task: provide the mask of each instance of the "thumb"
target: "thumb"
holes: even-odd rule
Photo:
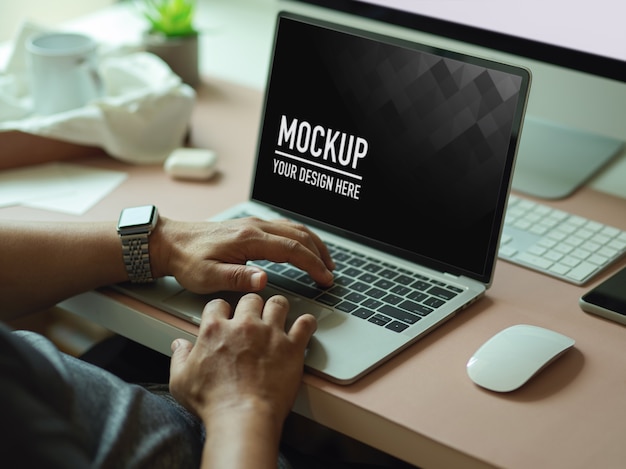
[[[217,286],[217,290],[248,292],[260,291],[266,286],[267,280],[267,274],[261,269],[252,266],[232,264],[220,264],[216,266],[216,274],[213,278],[220,279]]]
[[[170,374],[174,374],[180,369],[181,369],[190,353],[193,346],[193,344],[187,340],[178,338],[173,341],[171,345],[172,354],[170,364]]]

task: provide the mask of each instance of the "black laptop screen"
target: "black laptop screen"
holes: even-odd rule
[[[325,228],[458,275],[463,274],[486,282],[490,281],[498,236],[530,76],[520,69],[358,31],[288,16],[279,19],[262,125],[252,198]]]

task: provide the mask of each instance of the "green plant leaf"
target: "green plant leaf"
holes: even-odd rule
[[[198,34],[193,23],[196,9],[196,0],[143,0],[144,5],[143,12],[144,16],[150,24],[151,32],[155,33],[159,33],[169,37]]]

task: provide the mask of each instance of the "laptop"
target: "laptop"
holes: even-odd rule
[[[338,384],[351,384],[480,298],[492,283],[504,213],[530,84],[530,73],[525,69],[281,11],[278,17],[250,200],[215,216],[215,220],[253,215],[267,219],[289,218],[306,224],[326,242],[337,265],[334,286],[322,290],[305,273],[290,265],[257,261],[268,273],[270,284],[261,294],[266,297],[279,293],[288,297],[291,304],[290,320],[306,312],[316,315],[319,327],[310,342],[305,359],[305,369]],[[183,289],[172,277],[146,285],[119,284],[120,291],[197,324],[204,306],[211,297],[225,297],[235,303],[241,294],[224,292],[214,295],[198,295]]]

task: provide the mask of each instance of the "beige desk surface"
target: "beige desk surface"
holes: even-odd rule
[[[587,468],[592,467],[613,468],[626,466],[626,445],[622,444],[626,429],[626,327],[583,313],[577,306],[578,297],[596,283],[579,288],[503,262],[498,262],[495,282],[486,297],[354,385],[342,387],[307,374],[294,411],[421,467]],[[82,217],[17,207],[0,209],[0,218],[63,220],[114,220],[123,206],[148,202],[157,204],[164,215],[184,219],[205,219],[224,208],[247,198],[261,105],[261,93],[207,77],[199,93],[199,103],[192,122],[191,144],[215,149],[219,155],[220,175],[212,182],[193,183],[170,180],[158,166],[130,167],[101,155],[78,160],[83,164],[128,171],[130,177],[115,191]],[[468,378],[464,368],[469,357],[484,341],[501,329],[519,323],[528,323],[553,329],[576,339],[576,346],[527,385],[511,394],[497,394],[478,388]],[[193,335],[196,327],[108,290],[103,293],[91,292],[66,302],[62,306],[167,353],[173,337]],[[626,230],[626,200],[584,188],[569,199],[549,204]],[[611,272],[626,264],[623,259]]]

